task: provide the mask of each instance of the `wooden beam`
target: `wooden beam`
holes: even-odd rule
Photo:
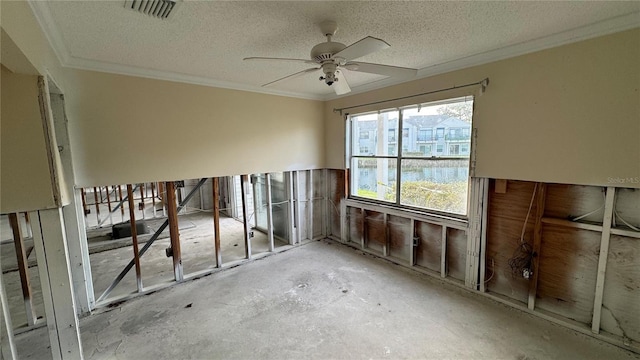
[[[543,217],[541,220],[543,224],[555,225],[574,228],[593,231],[599,232],[603,231],[603,226],[591,224],[572,221],[561,219],[547,217]]]
[[[442,225],[441,246],[441,277],[444,278],[446,277],[446,267],[447,245],[447,226]]]
[[[177,209],[175,187],[175,182],[165,182],[167,207],[170,235],[170,239],[172,252],[174,275],[176,281],[181,281],[184,279],[183,272],[183,268],[181,258],[181,252],[178,225]]]
[[[14,360],[18,359],[13,332],[14,331],[10,312],[9,311],[9,304],[2,276],[2,272],[0,270],[0,345],[0,359]]]
[[[533,276],[529,282],[528,301],[528,307],[530,310],[534,310],[538,284],[538,279],[540,271],[539,267],[540,259],[542,236],[542,219],[544,215],[544,211],[546,199],[546,184],[542,183],[538,183],[537,192],[536,212],[535,219],[533,245],[533,256],[532,260]]]
[[[483,183],[484,183],[483,192],[483,199],[482,216],[480,254],[480,291],[485,293],[486,289],[485,283],[486,285],[486,271],[487,249],[488,218],[489,206],[490,208],[489,199],[489,179],[484,178]]]
[[[155,183],[153,182],[150,183],[152,198],[153,215],[155,218],[156,214],[156,210],[155,203],[156,205],[155,188]]]
[[[389,256],[390,254],[390,234],[388,223],[388,215],[387,213],[383,213],[384,238],[383,253],[384,256]]]
[[[308,240],[313,240],[314,236],[314,216],[313,181],[313,170],[308,170],[307,175],[306,182],[307,186],[306,187],[307,209],[306,214],[307,212],[307,222],[306,220],[307,228],[307,236]]]
[[[214,234],[214,243],[216,259],[216,267],[221,269],[222,265],[221,247],[220,236],[220,210],[219,203],[220,199],[219,186],[219,178],[217,177],[212,178],[213,208]]]
[[[107,197],[108,211],[109,217],[111,224],[113,224],[112,217],[112,213],[111,215],[112,210],[110,196],[109,186],[106,186],[105,188]]]
[[[83,210],[83,212],[85,216],[90,213],[90,211],[87,206],[86,199],[86,194],[84,188],[81,188],[81,198]]]
[[[67,249],[62,208],[56,209],[40,210],[32,214],[36,226],[33,232],[34,244],[40,278],[50,344],[53,359],[82,359],[83,354],[78,321],[73,293],[69,259]]]
[[[366,223],[366,211],[364,208],[360,208],[361,212],[361,223],[360,221],[361,229],[361,248],[365,250],[367,243],[367,233],[366,228],[367,230]]]
[[[495,182],[495,193],[498,193],[503,194],[507,192],[508,181],[505,179],[496,179]]]
[[[410,251],[409,266],[414,266],[416,262],[416,252],[417,248],[416,248],[414,239],[416,238],[416,223],[415,219],[411,218],[410,231],[410,236],[409,241]]]
[[[120,203],[122,203],[123,199],[123,197],[121,185],[118,185],[118,190]],[[125,214],[124,210],[124,206],[121,205],[120,207],[122,219],[124,220],[124,214]]]
[[[249,225],[247,202],[248,175],[241,175],[241,190],[242,208],[244,229],[245,251],[245,256],[248,260],[252,258],[251,244],[250,233],[250,223]]]
[[[18,217],[18,213],[10,213],[8,216],[11,228],[12,228],[14,243],[18,265],[18,267],[21,283],[23,297],[26,313],[28,326],[33,326],[37,321],[37,317],[33,301],[29,274],[28,269],[28,261],[25,249],[21,226]]]
[[[136,223],[135,216],[135,206],[133,198],[133,190],[131,184],[127,184],[127,190],[129,209],[131,234],[133,245],[135,268],[137,284],[137,288],[138,292],[142,292],[143,290],[140,261],[139,251],[138,244]]]
[[[95,187],[93,188],[94,192],[94,200],[96,211],[96,215],[97,223],[100,224],[100,212],[99,207],[98,192],[97,194],[98,189]]]
[[[267,227],[269,247],[269,251],[272,252],[275,250],[274,238],[273,217],[272,201],[271,182],[271,175],[268,173],[265,174],[266,184],[267,211]]]
[[[141,199],[140,201],[141,201],[139,205],[139,210],[141,210],[143,219],[145,218],[145,205],[144,200],[145,202],[144,189],[144,183],[141,183],[139,187]]]
[[[601,315],[607,262],[609,249],[610,235],[614,209],[615,187],[608,187],[606,190],[604,214],[603,223],[603,228],[600,247],[596,284],[592,324],[592,332],[598,334],[600,330]]]
[[[286,173],[287,177],[287,188],[288,210],[289,239],[289,245],[294,245],[296,236],[296,220],[297,218],[296,213],[294,189],[294,183],[293,172],[291,171]]]

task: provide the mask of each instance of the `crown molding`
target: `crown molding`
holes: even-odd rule
[[[331,100],[341,97],[345,97],[403,83],[501,60],[592,38],[640,27],[640,12],[631,13],[544,37],[437,64],[420,69],[416,77],[402,80],[387,78],[375,81],[356,87],[348,94],[340,96],[333,94],[327,94],[323,95],[283,91],[256,86],[212,79],[200,76],[190,75],[166,71],[149,69],[75,57],[70,54],[50,12],[46,1],[27,0],[33,13],[55,54],[63,67],[140,77],[251,92],[313,100]]]
[[[359,86],[353,91],[346,95],[340,96],[344,97],[416,80],[441,74],[523,55],[580,41],[640,27],[640,12],[635,12],[630,14],[624,15],[552,35],[512,45],[454,60],[426,67],[419,70],[416,78],[399,80],[388,78]],[[325,100],[332,100],[340,97],[334,95],[325,96]]]
[[[70,57],[70,61],[62,65],[73,69],[86,70],[139,77],[176,82],[241,91],[245,91],[264,94],[290,97],[311,100],[324,100],[324,96],[312,94],[291,92],[265,88],[258,86],[244,84],[217,80],[205,77],[165,71],[143,68],[132,66],[85,59],[77,57]]]

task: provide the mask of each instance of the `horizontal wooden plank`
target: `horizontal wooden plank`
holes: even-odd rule
[[[560,226],[580,229],[594,231],[598,232],[602,232],[603,227],[601,225],[597,225],[566,220],[562,219],[547,217],[542,217],[542,224],[548,224]]]

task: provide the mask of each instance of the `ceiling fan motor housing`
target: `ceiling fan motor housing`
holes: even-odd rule
[[[331,60],[333,55],[346,48],[346,45],[338,42],[323,42],[313,47],[310,54],[312,59],[317,62],[321,63],[328,60]]]

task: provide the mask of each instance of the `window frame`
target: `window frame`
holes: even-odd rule
[[[346,149],[346,168],[350,170],[354,167],[354,159],[386,159],[395,160],[397,172],[395,176],[396,186],[395,201],[387,201],[359,196],[351,192],[358,187],[354,183],[355,176],[349,176],[349,191],[347,199],[366,202],[388,207],[452,218],[468,221],[471,192],[472,162],[475,146],[475,142],[473,122],[473,115],[475,111],[475,96],[466,96],[431,102],[399,108],[350,114],[346,118],[347,124],[345,145]],[[396,146],[396,155],[353,155],[353,140],[351,135],[354,131],[354,117],[397,110],[398,114],[397,130],[405,130],[403,122],[404,111],[409,109],[469,101],[473,101],[472,110],[472,118],[469,129],[469,154],[463,154],[460,150],[460,154],[452,156],[403,156],[403,140],[408,140],[411,136],[397,136],[399,131],[396,131],[396,137],[392,143]],[[401,204],[401,186],[402,180],[401,173],[403,160],[433,160],[442,161],[468,159],[467,197],[465,214],[456,213],[423,207]],[[444,127],[442,137],[438,138],[436,126],[431,130],[435,141],[446,138],[447,131]],[[431,154],[437,154],[438,144],[433,143]]]

